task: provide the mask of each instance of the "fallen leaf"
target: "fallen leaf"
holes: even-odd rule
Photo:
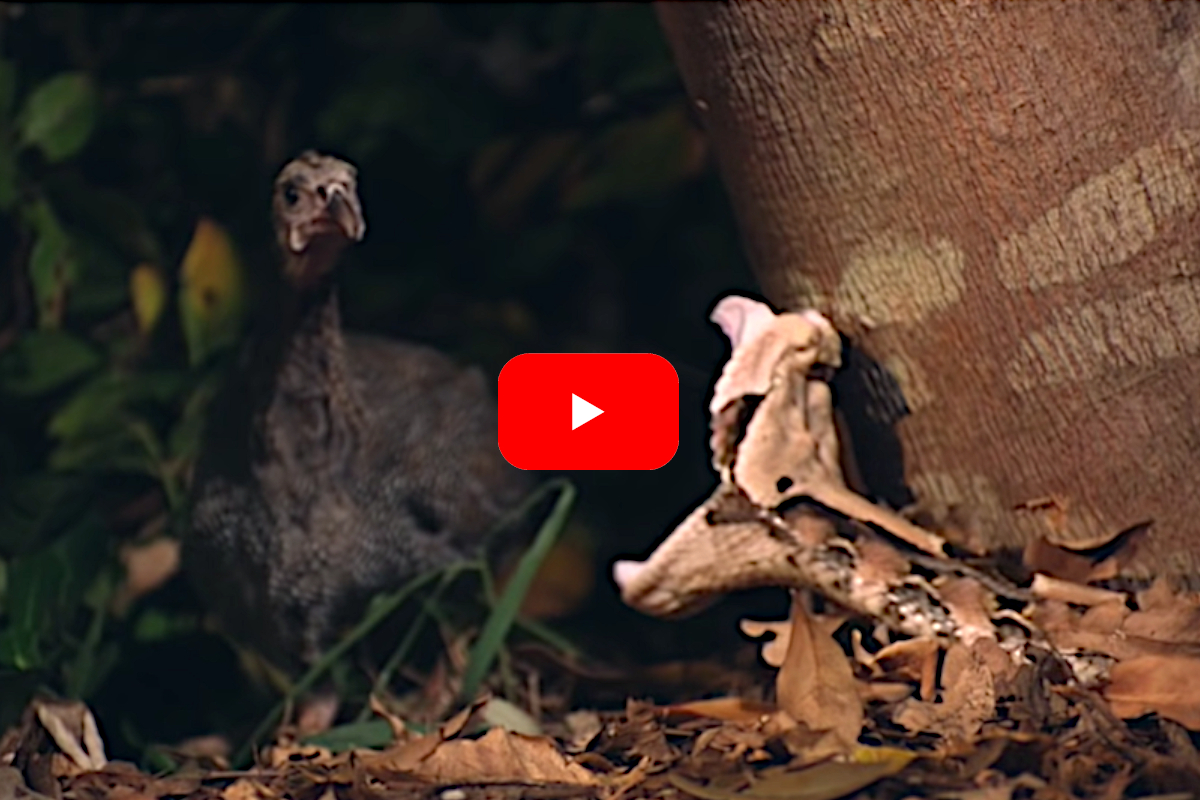
[[[369,698],[369,709],[386,722],[391,732],[393,741],[399,741],[408,735],[408,726],[404,719],[390,708],[384,700],[375,694],[371,694]]]
[[[778,706],[799,722],[816,731],[832,731],[847,751],[854,747],[862,728],[864,711],[850,663],[840,646],[828,635],[820,631],[813,623],[798,593],[793,593],[791,616],[792,628],[787,653],[775,681]]]
[[[239,778],[224,788],[221,793],[222,800],[261,800],[268,796],[264,786],[257,782],[246,778]]]
[[[1030,589],[1032,596],[1045,600],[1056,600],[1076,605],[1091,606],[1117,602],[1123,603],[1125,598],[1123,594],[1062,579],[1043,574],[1035,574]]]
[[[986,660],[974,648],[957,641],[948,650],[943,664],[942,677],[943,690],[941,702],[909,701],[904,703],[894,716],[894,721],[911,731],[935,733],[949,740],[971,740],[979,731],[983,723],[995,714],[995,680],[988,668]]]
[[[55,743],[76,769],[83,771],[94,771],[103,769],[108,762],[103,741],[100,736],[94,716],[88,707],[80,701],[64,701],[35,699],[33,705],[37,718],[51,736]]]
[[[1117,716],[1128,719],[1154,712],[1165,718],[1173,720],[1192,730],[1200,730],[1200,684],[1195,680],[1200,671],[1200,658],[1189,656],[1157,656],[1149,655],[1120,661],[1113,665],[1109,674],[1109,681],[1102,691]]]
[[[983,639],[995,640],[996,632],[991,617],[994,612],[994,596],[977,580],[967,577],[960,577],[950,579],[937,585],[938,595],[941,601],[948,609],[956,625],[956,635],[968,647]]]
[[[535,736],[541,735],[543,731],[538,723],[531,715],[507,700],[493,697],[487,700],[479,711],[479,717],[488,727],[500,727],[512,732]]]
[[[1162,642],[1184,645],[1200,644],[1200,601],[1194,594],[1178,593],[1169,599],[1151,597],[1152,604],[1128,615],[1122,625],[1122,632],[1126,635]]]
[[[590,710],[578,710],[566,714],[563,720],[568,730],[569,736],[565,744],[566,751],[573,753],[578,753],[584,751],[600,733],[603,729],[603,724],[598,713]]]
[[[443,742],[411,770],[414,776],[437,783],[452,784],[508,783],[598,785],[598,780],[589,770],[567,759],[548,737],[534,737],[493,728],[478,740],[461,739]]]
[[[776,711],[775,705],[751,701],[738,697],[721,697],[674,704],[665,707],[664,710],[669,714],[681,714],[733,722],[758,722]]]
[[[1079,583],[1085,583],[1093,567],[1093,561],[1085,556],[1049,542],[1043,538],[1037,538],[1028,543],[1022,553],[1022,562],[1030,571],[1040,573],[1064,580]]]
[[[881,779],[899,772],[916,757],[916,753],[892,748],[871,748],[859,747],[854,750],[849,761],[827,762],[796,770],[785,766],[765,768],[746,777],[739,775],[717,778],[704,785],[686,778],[675,771],[668,773],[668,778],[675,787],[704,800],[834,800],[860,790]]]
[[[928,700],[932,698],[935,686],[939,652],[941,646],[936,639],[918,639],[900,640],[885,646],[874,656],[874,660],[868,666],[880,676],[910,681],[919,684],[921,698]]]
[[[909,697],[913,694],[913,687],[906,683],[871,681],[858,681],[858,687],[859,695],[863,702],[896,703]]]

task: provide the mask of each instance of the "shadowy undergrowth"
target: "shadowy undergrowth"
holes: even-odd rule
[[[575,489],[563,483],[553,518],[500,597],[488,606],[490,578],[415,604],[418,620],[440,613],[449,594],[485,600],[468,607],[463,625],[480,629],[463,676],[467,695],[488,680],[536,567],[559,532],[581,557],[566,562],[576,594],[552,599],[562,635],[583,647],[602,640],[611,658],[648,658],[704,649],[705,623],[665,628],[620,608],[603,577],[612,554],[644,551],[708,485],[702,417],[709,377],[722,352],[702,321],[713,296],[749,282],[719,185],[650,8],[638,5],[170,6],[0,3],[0,726],[9,724],[38,690],[92,702],[117,755],[136,755],[152,744],[210,731],[247,733],[277,705],[278,695],[245,677],[237,652],[211,631],[173,560],[206,404],[235,349],[273,259],[267,222],[270,179],[284,160],[311,146],[337,153],[358,164],[369,233],[340,276],[348,326],[435,344],[496,374],[508,358],[526,351],[653,351],[672,359],[682,378],[684,440],[672,465],[646,475],[573,474],[580,493],[579,512],[566,519]],[[380,691],[397,687],[399,664],[432,638],[427,634],[400,639],[392,657],[372,679],[351,659],[330,657],[321,672]],[[382,598],[356,632],[370,628],[394,598]]]

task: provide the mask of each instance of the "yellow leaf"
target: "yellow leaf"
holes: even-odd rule
[[[153,330],[161,316],[166,304],[166,286],[164,278],[160,271],[151,264],[143,263],[134,268],[130,277],[130,291],[133,308],[139,331],[145,335]]]
[[[675,787],[703,800],[835,800],[863,789],[878,780],[899,772],[915,758],[916,754],[899,749],[858,747],[851,753],[848,761],[822,763],[796,771],[784,766],[767,768],[754,773],[748,781],[736,776],[733,780],[717,779],[704,786],[673,772],[666,776]]]
[[[181,320],[192,363],[198,363],[214,351],[235,341],[239,332],[245,305],[244,272],[231,239],[226,231],[211,219],[201,218],[197,223],[193,237],[181,264],[180,308]]]

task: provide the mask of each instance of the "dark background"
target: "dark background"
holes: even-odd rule
[[[122,545],[180,533],[187,476],[203,405],[254,302],[263,271],[274,267],[267,203],[273,175],[284,162],[309,146],[340,155],[358,165],[368,237],[345,257],[340,278],[345,326],[430,343],[495,375],[508,359],[524,351],[656,352],[673,362],[681,379],[681,446],[670,465],[654,472],[571,474],[582,495],[568,534],[584,554],[596,589],[556,627],[583,647],[615,663],[720,656],[739,644],[729,604],[684,624],[648,620],[621,606],[606,574],[614,555],[643,554],[711,488],[703,408],[726,345],[706,314],[722,291],[753,290],[724,194],[649,5],[154,5],[0,4],[0,568],[0,724],[8,724],[38,688],[89,700],[119,753],[244,721],[246,681],[229,646],[203,628],[190,589],[178,578],[120,608]],[[201,216],[230,234],[245,270],[245,306],[219,255],[196,267],[231,311],[188,321],[189,288],[180,268]],[[153,322],[138,323],[131,306],[136,300],[163,309]]]

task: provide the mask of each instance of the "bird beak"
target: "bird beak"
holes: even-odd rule
[[[361,241],[365,233],[365,222],[357,196],[346,192],[341,186],[335,186],[330,188],[325,212],[346,238],[352,241]]]

